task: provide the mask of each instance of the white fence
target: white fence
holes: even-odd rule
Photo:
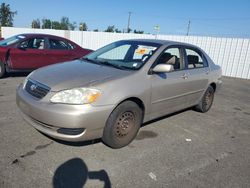
[[[249,48],[250,39],[234,38],[219,38],[213,37],[191,36],[185,36],[163,35],[158,35],[157,38],[159,39],[172,40],[177,41],[184,42],[196,45],[200,47],[206,51],[216,64],[218,64],[222,67],[222,71],[223,75],[233,77],[237,77],[246,79],[250,79],[250,46]],[[155,35],[143,34],[114,33],[99,32],[79,31],[69,31],[46,29],[17,28],[9,27],[2,27],[2,37],[6,38],[16,34],[25,33],[42,33],[51,34],[67,38],[75,42],[81,46],[85,48],[96,49],[114,41],[123,39],[142,38],[155,38]]]

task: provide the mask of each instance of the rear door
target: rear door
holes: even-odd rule
[[[48,58],[48,62],[51,64],[68,61],[71,60],[75,59],[74,56],[73,50],[74,46],[70,44],[65,40],[54,38],[49,38],[48,41],[49,45]]]
[[[46,53],[45,55],[46,47],[45,38],[41,37],[34,37],[25,40],[18,44],[16,48],[12,48],[10,51],[10,59],[9,59],[11,66],[12,69],[35,69],[40,67],[44,65],[44,63],[46,60]]]
[[[210,70],[208,66],[208,63],[205,57],[200,50],[199,50],[195,48],[185,47],[184,51],[185,57],[186,66],[188,79],[188,86],[192,92],[190,94],[187,99],[188,103],[189,106],[197,104],[202,96],[203,92],[205,91],[209,81],[209,74]]]

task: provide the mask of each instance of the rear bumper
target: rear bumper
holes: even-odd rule
[[[17,104],[21,111],[25,120],[35,128],[41,132],[54,138],[62,140],[71,141],[82,141],[94,139],[102,137],[103,129],[108,118],[114,107],[113,105],[104,106],[100,106],[96,107],[91,105],[76,105],[54,104],[49,101],[49,94],[41,100],[37,100],[24,90],[23,89],[21,84],[17,89],[16,100]]]

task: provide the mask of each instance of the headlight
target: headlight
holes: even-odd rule
[[[23,82],[23,89],[25,89],[28,79],[28,78],[27,76]]]
[[[100,91],[96,89],[84,88],[74,88],[76,89],[64,90],[59,92],[54,95],[50,100],[52,103],[56,103],[73,104],[87,104],[95,102],[97,99],[101,94],[101,92]]]

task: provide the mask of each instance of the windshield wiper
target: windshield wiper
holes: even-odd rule
[[[126,67],[114,64],[111,63],[107,61],[100,61],[99,59],[100,64],[101,64],[113,67],[118,69],[125,70],[126,68]]]
[[[95,64],[100,64],[99,61],[85,57],[81,58],[81,59]]]
[[[120,66],[121,68],[129,70],[137,70],[134,68],[121,65]]]
[[[81,59],[95,64],[99,64],[100,66],[100,64],[113,67],[118,69],[125,70],[134,70],[130,68],[125,66],[113,64],[108,61],[105,61],[96,59],[92,59],[85,57],[81,58]]]

